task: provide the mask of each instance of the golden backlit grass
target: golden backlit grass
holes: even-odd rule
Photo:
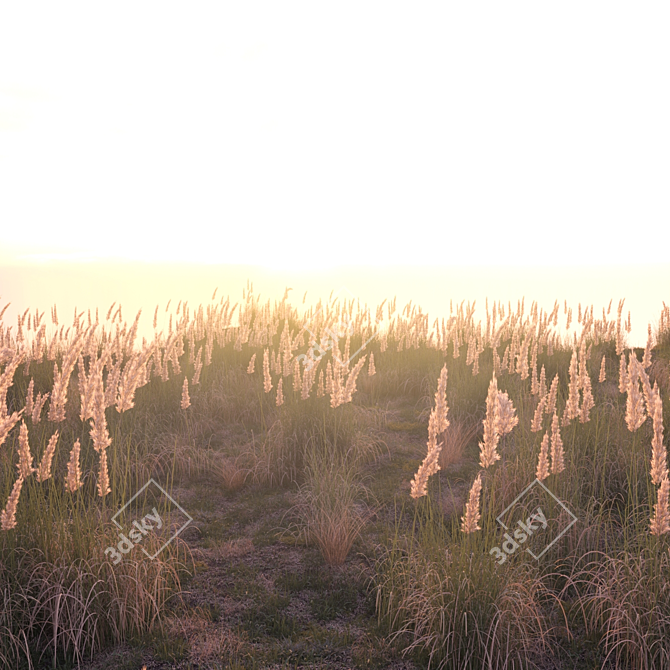
[[[292,527],[305,542],[316,544],[329,564],[345,562],[371,511],[360,472],[383,453],[375,409],[354,402],[359,396],[376,405],[401,394],[418,402],[434,394],[426,434],[427,451],[404,502],[413,506],[413,528],[397,529],[375,564],[378,616],[407,649],[440,668],[456,661],[486,663],[489,668],[526,667],[559,642],[557,622],[567,630],[583,626],[603,639],[605,655],[639,668],[670,665],[670,601],[667,597],[670,520],[666,448],[663,427],[669,410],[670,310],[665,306],[644,350],[627,348],[622,300],[615,319],[579,305],[573,338],[558,333],[558,301],[551,312],[494,304],[483,325],[474,321],[474,304],[433,325],[410,305],[397,315],[394,300],[375,314],[339,303],[300,314],[286,301],[260,308],[250,287],[241,305],[227,301],[192,311],[180,301],[167,333],[156,331],[151,342],[135,343],[139,313],[130,327],[122,323],[121,305],[102,322],[82,312],[65,332],[53,308],[51,333],[39,314],[25,310],[15,331],[0,327],[0,571],[5,585],[0,626],[0,662],[14,668],[20,661],[67,657],[76,661],[108,644],[157,625],[169,596],[178,592],[188,553],[179,541],[154,561],[130,559],[113,566],[103,553],[115,536],[109,518],[152,475],[167,483],[178,477],[213,471],[223,489],[233,492],[252,482],[266,486],[297,486]],[[519,557],[497,567],[488,552],[500,542],[497,516],[537,475],[581,519],[539,564]],[[255,426],[242,460],[202,446],[219,421]],[[465,464],[463,508],[445,516],[432,501],[450,465]],[[203,658],[236,641],[194,636],[195,654]],[[574,318],[565,303],[566,329]],[[364,350],[348,359],[377,332]]]

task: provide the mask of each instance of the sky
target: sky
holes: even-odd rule
[[[9,268],[87,266],[91,272],[105,263],[181,263],[307,273],[350,266],[390,273],[389,266],[483,269],[495,287],[492,267],[528,268],[527,285],[533,287],[532,266],[554,267],[570,281],[570,266],[591,269],[581,288],[614,288],[603,266],[636,266],[629,304],[643,298],[645,264],[670,285],[670,123],[670,40],[670,7],[667,3],[537,2],[490,3],[272,2],[25,2],[0,4],[0,265],[5,272],[0,291],[3,300],[25,294]],[[61,285],[63,299],[72,297],[76,287]]]

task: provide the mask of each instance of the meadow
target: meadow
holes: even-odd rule
[[[649,324],[647,347],[628,347],[631,320],[623,317],[624,300],[601,310],[556,302],[550,314],[524,302],[486,305],[486,322],[474,321],[475,304],[450,305],[450,318],[432,321],[414,304],[396,312],[395,299],[370,309],[338,295],[306,311],[284,299],[262,305],[248,282],[241,304],[224,297],[193,310],[180,300],[165,332],[157,330],[159,306],[154,309],[154,339],[137,342],[138,312],[130,326],[116,303],[103,315],[76,311],[71,325],[60,324],[56,305],[49,316],[27,309],[11,327],[0,321],[0,669],[296,668],[650,669],[670,667],[670,509],[665,435],[670,411],[670,308],[663,303],[657,323]]]

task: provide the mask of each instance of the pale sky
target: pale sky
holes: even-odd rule
[[[207,263],[250,263],[271,267],[353,264],[575,264],[668,262],[670,199],[670,5],[666,2],[625,3],[611,2],[289,2],[23,2],[0,4],[0,264],[56,259],[83,260],[96,258]]]

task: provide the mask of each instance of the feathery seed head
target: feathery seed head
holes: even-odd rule
[[[498,423],[495,431],[501,436],[508,434],[518,424],[519,420],[518,416],[515,415],[516,410],[507,392],[498,392],[498,402],[499,408]]]
[[[283,403],[283,377],[280,377],[279,382],[277,387],[276,406],[281,406]]]
[[[18,474],[20,478],[27,479],[36,469],[32,467],[33,459],[30,449],[28,438],[28,431],[25,422],[23,420],[20,428],[18,454],[19,454],[19,463],[17,464]]]
[[[654,408],[652,417],[654,433],[652,440],[652,455],[650,473],[652,481],[656,486],[662,482],[663,478],[668,476],[667,459],[667,451],[663,444],[663,421],[662,402],[659,391],[654,389],[653,394]]]
[[[557,414],[554,413],[552,422],[551,447],[551,474],[557,474],[561,472],[565,469],[564,460],[563,442],[560,435],[559,420]]]
[[[480,514],[479,510],[482,485],[480,471],[471,488],[466,506],[465,514],[462,518],[461,530],[465,533],[469,533],[482,529],[478,524],[480,518]]]
[[[247,371],[248,374],[252,374],[254,373],[255,365],[256,353],[254,353],[251,358],[248,366]]]
[[[80,465],[79,461],[80,447],[79,439],[77,439],[70,454],[70,458],[68,464],[68,474],[66,478],[65,487],[69,492],[73,493],[82,486]]]
[[[24,480],[20,475],[14,484],[5,508],[0,514],[0,528],[5,531],[16,527],[16,521],[15,517],[19,498]]]
[[[37,478],[38,482],[43,482],[51,477],[51,468],[52,462],[59,434],[57,430],[50,439],[37,472]]]
[[[669,501],[670,481],[667,476],[662,481],[658,490],[657,501],[654,507],[654,516],[651,520],[650,527],[650,533],[654,535],[659,536],[670,531],[670,514]]]
[[[541,445],[541,449],[538,461],[538,465],[536,473],[536,477],[541,481],[547,478],[550,474],[548,457],[549,441],[549,434],[547,430],[544,436]]]
[[[484,429],[483,434],[483,442],[479,442],[480,450],[480,467],[487,468],[501,458],[496,450],[500,435],[495,428],[500,424],[500,405],[498,396],[497,381],[494,373],[489,388],[486,404],[487,404],[487,411],[486,416],[483,422]]]
[[[182,388],[181,409],[187,409],[191,405],[190,400],[188,389],[188,380],[185,376]]]

